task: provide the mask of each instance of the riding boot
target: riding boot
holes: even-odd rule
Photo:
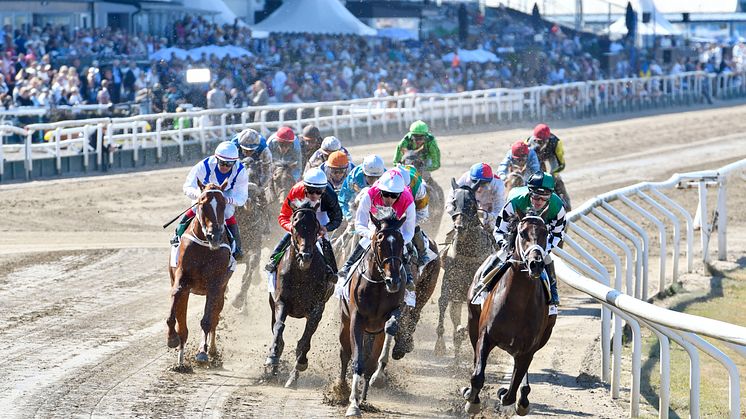
[[[412,241],[416,249],[417,253],[417,267],[425,266],[425,265],[432,260],[428,255],[425,240],[424,234],[420,227],[421,226],[416,226],[414,234]]]
[[[353,251],[341,269],[338,271],[337,276],[342,278],[346,278],[349,273],[349,271],[352,267],[365,253],[365,249],[358,243]]]
[[[236,260],[241,260],[244,255],[242,250],[242,246],[241,239],[239,231],[238,224],[231,225],[227,225],[227,228],[233,237],[235,248],[233,255]]]
[[[265,271],[270,272],[275,272],[278,264],[285,250],[289,246],[291,236],[290,233],[286,233],[275,247],[270,257],[270,262],[264,267]]]
[[[553,262],[552,262],[545,266],[545,271],[547,275],[549,280],[550,290],[550,300],[547,305],[553,306],[551,305],[557,306],[560,304],[557,287],[556,275]]]
[[[326,278],[329,282],[336,282],[337,276],[337,270],[336,261],[331,243],[324,237],[320,238],[322,251],[326,264],[327,275]]]
[[[406,289],[413,292],[416,288],[414,283],[412,274],[411,269],[411,265],[408,261],[404,263],[404,268],[406,276]]]
[[[415,291],[415,286],[411,270],[411,262],[417,260],[417,250],[413,243],[411,242],[406,244],[404,258],[404,262],[403,264],[406,275],[406,289],[410,291]]]
[[[170,241],[171,245],[176,245],[180,242],[180,238],[183,234],[187,228],[193,218],[186,215],[184,215],[179,223],[176,228],[175,233]]]

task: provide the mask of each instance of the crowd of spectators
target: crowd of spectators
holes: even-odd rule
[[[189,16],[175,23],[170,37],[132,36],[118,30],[77,30],[49,25],[27,31],[0,29],[3,53],[0,59],[0,103],[6,108],[17,106],[52,106],[86,104],[105,104],[149,100],[151,112],[174,111],[183,103],[212,108],[224,106],[259,106],[275,102],[306,102],[389,96],[417,92],[445,93],[500,87],[520,87],[541,84],[556,84],[613,77],[656,75],[698,69],[721,71],[741,65],[714,53],[718,49],[701,45],[698,59],[676,61],[665,69],[653,60],[639,58],[624,45],[610,44],[602,38],[574,33],[530,16],[498,9],[486,18],[472,9],[469,22],[470,31],[446,35],[435,33],[426,34],[418,41],[400,41],[382,37],[332,36],[303,34],[273,35],[266,39],[252,38],[250,28],[238,25],[218,25],[198,16]],[[155,62],[147,59],[154,51],[170,46],[188,48],[212,44],[242,46],[254,56],[237,58],[209,56]],[[443,56],[459,49],[480,50],[496,53],[498,62],[465,63],[457,54],[449,61],[442,60]],[[214,83],[207,85],[188,86],[184,76],[188,68],[212,69]],[[604,72],[599,59],[604,52],[617,49],[622,58]],[[454,18],[455,9],[445,9],[443,19]]]

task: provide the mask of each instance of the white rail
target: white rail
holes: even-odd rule
[[[624,213],[621,206],[613,206],[612,201],[621,201],[626,209],[651,222],[657,228],[659,239],[659,278],[657,292],[664,292],[669,281],[676,282],[680,271],[679,262],[682,234],[686,234],[687,273],[693,270],[693,217],[685,208],[662,191],[676,187],[683,188],[694,185],[699,188],[697,211],[701,213],[701,259],[709,261],[709,240],[713,227],[708,221],[707,186],[718,186],[718,197],[714,217],[717,221],[718,237],[718,259],[725,260],[727,253],[727,221],[726,188],[728,176],[746,169],[746,158],[715,170],[678,174],[662,182],[644,182],[600,195],[588,201],[568,215],[569,226],[565,249],[555,249],[557,275],[567,284],[599,301],[602,306],[602,381],[610,382],[612,398],[618,398],[621,385],[621,321],[626,321],[633,330],[633,338],[630,395],[630,417],[637,417],[640,412],[640,326],[649,329],[658,339],[660,346],[660,371],[659,418],[668,418],[670,399],[670,340],[682,346],[690,357],[690,417],[699,417],[700,350],[723,365],[729,377],[729,418],[741,417],[740,394],[741,383],[737,366],[721,349],[728,347],[746,359],[746,327],[668,310],[646,302],[648,293],[647,275],[650,252],[650,240],[644,227]],[[614,267],[613,276],[598,258],[601,253],[610,258]],[[613,355],[608,339],[611,328],[609,310],[614,313]],[[573,238],[574,234],[582,238],[592,247],[583,248]],[[598,235],[621,250],[620,254],[594,236]],[[579,225],[581,221],[593,230],[592,234]],[[714,343],[703,340],[700,335],[712,338]],[[666,275],[666,267],[671,266],[671,276]]]
[[[34,160],[55,156],[60,171],[60,158],[66,154],[95,153],[97,163],[112,157],[104,146],[115,143],[132,150],[136,160],[138,150],[154,148],[160,161],[163,146],[176,145],[183,158],[185,144],[199,144],[203,152],[207,152],[209,143],[226,139],[236,132],[248,127],[254,128],[266,135],[281,126],[289,125],[299,132],[305,124],[313,123],[322,131],[339,136],[342,129],[349,136],[369,136],[388,132],[393,124],[397,132],[403,132],[407,125],[417,119],[446,126],[487,123],[499,123],[516,120],[588,116],[600,113],[623,112],[646,106],[662,106],[704,101],[706,94],[724,98],[746,94],[746,75],[725,74],[717,76],[700,72],[692,72],[665,76],[569,83],[555,86],[541,86],[519,89],[494,89],[448,94],[420,94],[330,102],[290,104],[234,109],[223,109],[142,115],[125,118],[100,118],[25,125],[23,135],[10,126],[0,124],[0,134],[5,150],[2,157],[7,160],[26,160],[25,167],[30,178]],[[56,134],[48,141],[36,144],[49,130]],[[96,141],[88,141],[84,134],[91,136],[95,134]],[[13,136],[19,144],[8,144]]]

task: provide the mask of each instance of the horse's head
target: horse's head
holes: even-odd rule
[[[450,207],[452,208],[449,212],[452,218],[456,231],[461,232],[470,229],[479,225],[478,206],[474,190],[468,186],[459,186],[452,177],[453,198]]]
[[[202,192],[196,204],[196,216],[201,227],[206,240],[211,250],[217,250],[220,246],[223,238],[224,230],[224,215],[226,204],[226,199],[223,192],[227,188],[228,184],[227,180],[220,186],[211,183],[204,186],[198,179],[198,186]]]
[[[292,226],[291,241],[296,253],[296,257],[298,261],[301,270],[307,270],[310,266],[313,256],[316,243],[320,229],[320,224],[316,215],[320,202],[314,203],[307,199],[302,201],[294,201],[293,204],[294,211],[291,220]]]
[[[538,279],[544,269],[544,261],[546,254],[545,250],[548,238],[548,230],[545,222],[541,217],[532,212],[530,212],[517,223],[515,242],[515,249],[516,255],[527,268],[530,276],[535,279]]]
[[[405,165],[410,165],[414,166],[417,170],[417,172],[423,174],[425,167],[425,161],[419,149],[417,150],[408,150],[404,152],[401,163]]]
[[[376,232],[372,242],[372,249],[374,253],[375,267],[374,275],[382,276],[388,293],[396,293],[400,290],[401,284],[401,271],[403,267],[403,260],[404,240],[399,230],[406,218],[406,215],[400,219],[396,217],[396,213],[391,207],[378,207],[376,214],[370,213],[370,218],[376,227]]]

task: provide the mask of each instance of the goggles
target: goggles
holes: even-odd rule
[[[346,173],[347,169],[345,168],[330,168],[330,173],[334,175],[342,175]]]
[[[324,191],[324,189],[320,188],[306,187],[305,190],[306,194],[311,195],[322,195]]]
[[[411,137],[414,140],[420,142],[418,141],[422,141],[426,140],[427,136],[422,134],[412,134]]]
[[[218,159],[217,158],[217,162],[219,166],[226,167],[232,167],[234,166],[236,162],[234,161],[229,161]]]
[[[385,198],[396,199],[400,196],[400,193],[389,192],[387,191],[381,191],[381,196]]]

